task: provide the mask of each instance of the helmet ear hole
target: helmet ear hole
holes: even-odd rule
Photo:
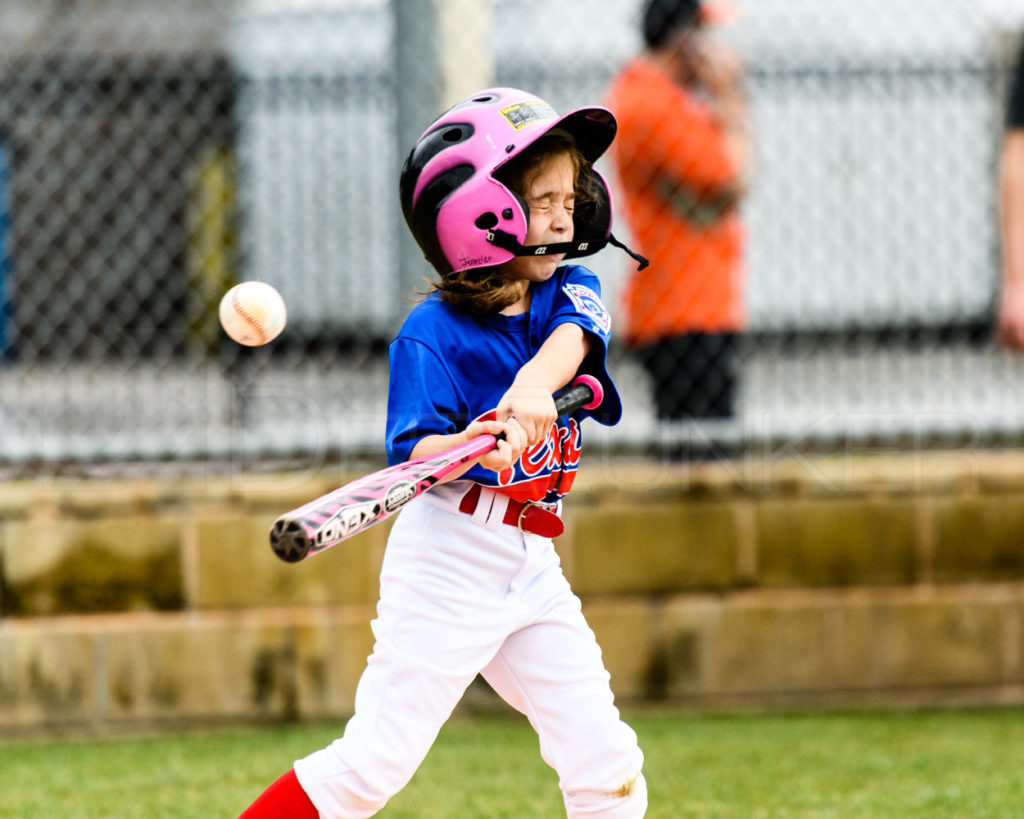
[[[488,230],[494,228],[498,223],[498,217],[492,212],[487,212],[478,216],[474,223],[477,228],[484,230]]]

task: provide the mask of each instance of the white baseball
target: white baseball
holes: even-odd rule
[[[241,345],[258,346],[266,344],[278,336],[284,328],[286,321],[286,305],[280,293],[271,285],[260,281],[248,281],[235,285],[223,295],[219,307],[219,320],[226,334]]]

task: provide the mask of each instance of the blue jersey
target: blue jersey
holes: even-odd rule
[[[542,442],[528,449],[513,467],[499,474],[475,464],[464,476],[521,500],[556,501],[568,492],[578,466],[582,441],[580,423],[588,415],[609,426],[618,422],[622,412],[620,399],[605,366],[611,318],[600,297],[600,283],[593,271],[578,265],[565,265],[546,281],[531,283],[530,311],[519,315],[492,314],[477,319],[447,303],[435,293],[414,308],[389,348],[390,377],[386,439],[388,460],[391,465],[408,459],[415,444],[426,435],[455,433],[493,411],[523,365],[534,356],[557,325],[569,322],[581,326],[592,338],[592,348],[579,371],[597,377],[606,391],[602,405],[591,412],[581,410],[558,419]]]

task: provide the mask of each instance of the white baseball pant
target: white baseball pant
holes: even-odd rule
[[[410,780],[470,683],[479,672],[502,698],[526,715],[539,736],[542,758],[557,771],[568,818],[639,819],[646,812],[647,792],[641,769],[643,757],[634,732],[619,718],[598,645],[563,574],[552,541],[501,523],[506,498],[486,489],[473,517],[456,511],[469,482],[455,481],[419,497],[402,510],[392,530],[383,563],[377,616],[372,625],[376,644],[357,688],[354,713],[341,738],[295,763],[296,776],[324,819],[354,819],[372,816]]]

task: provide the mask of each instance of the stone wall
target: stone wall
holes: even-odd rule
[[[563,562],[600,640],[620,703],[661,702],[697,707],[982,703],[1024,703],[1024,454],[957,453],[776,459],[698,466],[600,461],[585,464],[566,510],[567,532],[558,540]],[[4,484],[0,496],[0,731],[97,730],[224,720],[342,717],[351,710],[356,682],[370,648],[378,569],[389,527],[386,523],[301,564],[282,564],[267,546],[267,531],[276,516],[353,476],[336,474],[235,476],[140,481],[60,480]]]

